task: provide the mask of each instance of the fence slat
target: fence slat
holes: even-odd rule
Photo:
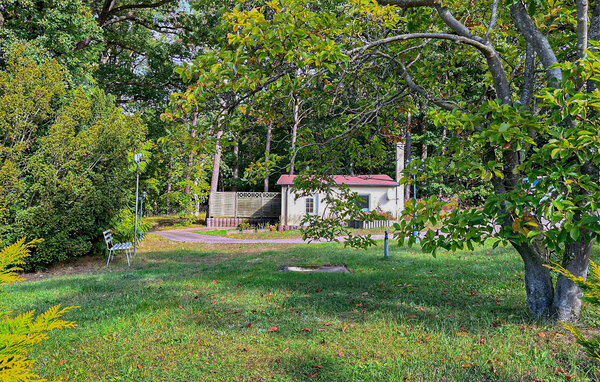
[[[247,218],[276,218],[280,216],[281,208],[281,194],[274,192],[265,193],[257,192],[215,192],[210,194],[209,205],[209,217],[224,217]]]

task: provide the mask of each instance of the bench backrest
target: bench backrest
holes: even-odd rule
[[[112,234],[110,230],[108,230],[103,232],[104,237],[107,248],[111,249],[111,244],[113,240]]]

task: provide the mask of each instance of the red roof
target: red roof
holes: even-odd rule
[[[394,187],[400,184],[387,175],[378,174],[376,175],[358,175],[354,176],[340,175],[333,175],[334,182],[338,185],[343,184],[350,186],[379,186]],[[281,175],[276,184],[280,186],[288,185],[292,185],[294,179],[298,175]]]

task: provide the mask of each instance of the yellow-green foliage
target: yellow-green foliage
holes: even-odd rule
[[[0,381],[9,382],[44,381],[31,370],[35,362],[27,356],[33,345],[40,343],[48,338],[47,333],[52,330],[66,328],[72,328],[77,325],[73,322],[63,320],[59,318],[73,307],[62,308],[58,305],[39,315],[34,317],[34,311],[30,311],[11,318],[11,312],[5,308],[0,308]],[[24,280],[17,273],[21,270],[19,266],[24,264],[23,258],[30,256],[30,250],[39,240],[32,241],[27,243],[22,239],[0,250],[0,286]]]
[[[587,281],[582,277],[577,277],[571,274],[568,270],[561,266],[555,266],[554,270],[570,279],[581,288],[584,293],[583,300],[600,306],[600,266],[590,261],[590,273]],[[585,350],[588,355],[596,360],[600,361],[600,337],[586,339],[579,330],[572,326],[564,323],[564,327],[572,333],[576,337],[577,341]]]

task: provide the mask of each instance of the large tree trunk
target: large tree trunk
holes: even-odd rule
[[[557,278],[556,291],[554,298],[554,307],[557,319],[563,321],[569,321],[576,320],[579,316],[581,309],[583,293],[579,287],[566,277],[562,275]],[[582,239],[578,242],[565,245],[565,259],[562,265],[575,276],[586,278],[591,254],[592,243]]]
[[[272,125],[272,121],[269,121],[267,128],[266,144],[265,151],[265,166],[267,166],[266,171],[264,182],[264,192],[269,192],[269,174],[268,163],[271,145]]]
[[[534,247],[529,245],[518,245],[513,243],[514,247],[521,256],[524,263],[525,275],[525,283],[527,299],[529,310],[533,318],[545,320],[551,318],[553,313],[554,288],[550,269],[543,265],[547,263],[544,259]]]

